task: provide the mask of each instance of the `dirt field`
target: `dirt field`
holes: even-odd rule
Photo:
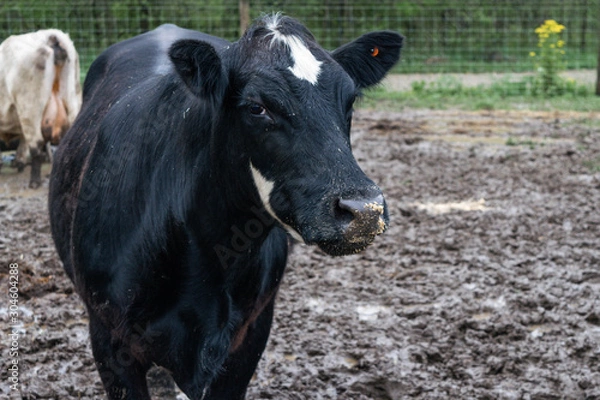
[[[280,294],[270,342],[248,391],[248,399],[600,399],[600,114],[508,112],[410,111],[399,113],[360,111],[354,129],[355,154],[366,171],[384,189],[390,209],[391,228],[361,255],[333,259],[313,248],[296,245]],[[41,190],[27,190],[28,172],[18,175],[7,167],[0,173],[0,236],[2,332],[9,334],[9,263],[17,263],[19,280],[18,327],[20,393],[10,391],[7,368],[12,360],[3,335],[0,398],[47,399],[104,399],[88,342],[86,315],[52,248],[46,209],[47,179]],[[157,399],[175,398],[175,391],[162,383],[153,389]],[[165,374],[153,373],[164,383]]]

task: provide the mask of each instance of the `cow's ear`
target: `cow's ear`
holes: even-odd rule
[[[396,63],[399,59],[403,40],[402,36],[394,32],[388,31],[380,31],[366,34],[351,42],[333,51],[332,56],[345,70],[353,79],[359,88],[364,88],[372,86],[381,81],[385,75]]]
[[[194,94],[200,97],[210,97],[217,96],[222,93],[227,85],[227,78],[222,65],[221,59],[213,46],[206,42],[195,40],[190,40],[186,39],[177,41],[172,45],[169,51],[169,55],[174,65],[176,70],[186,84]]]

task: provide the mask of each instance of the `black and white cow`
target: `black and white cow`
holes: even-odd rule
[[[243,399],[246,388],[264,349],[271,325],[275,296],[285,268],[289,235],[337,256],[364,250],[388,226],[388,214],[381,190],[363,173],[352,155],[349,135],[354,101],[362,89],[378,83],[399,58],[402,36],[392,32],[372,32],[330,53],[322,49],[305,27],[292,18],[271,15],[259,19],[235,44],[205,34],[168,25],[109,47],[92,65],[85,82],[82,111],[57,151],[49,188],[52,235],[65,268],[88,309],[93,353],[104,385],[111,399],[149,399],[145,375],[153,363],[168,369],[181,389],[192,399]]]

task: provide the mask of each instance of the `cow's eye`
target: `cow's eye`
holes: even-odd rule
[[[249,106],[249,112],[253,115],[266,115],[267,113],[266,108],[261,105],[257,103],[254,103]]]

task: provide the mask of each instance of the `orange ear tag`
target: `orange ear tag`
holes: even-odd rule
[[[375,57],[379,54],[379,48],[375,46],[375,47],[371,49],[371,54],[374,58]]]

